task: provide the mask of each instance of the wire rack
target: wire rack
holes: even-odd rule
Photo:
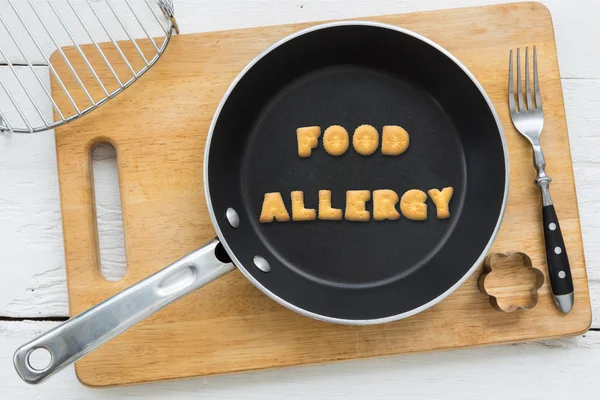
[[[154,65],[166,48],[173,33],[178,33],[172,1],[168,0],[0,0],[0,132],[31,133],[47,130],[72,121],[85,115],[96,109],[125,90]]]

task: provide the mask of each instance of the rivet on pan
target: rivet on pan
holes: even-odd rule
[[[263,257],[259,256],[254,256],[253,261],[256,267],[260,269],[262,271],[266,273],[270,272],[270,266],[269,264]]]
[[[232,208],[228,208],[226,212],[226,217],[229,224],[234,228],[238,228],[240,224],[240,219],[238,213]]]

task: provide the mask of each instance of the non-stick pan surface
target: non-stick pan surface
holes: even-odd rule
[[[225,249],[244,274],[273,299],[303,314],[333,322],[352,323],[376,323],[402,318],[431,306],[455,289],[480,263],[497,232],[506,205],[508,185],[508,159],[500,123],[486,94],[470,73],[446,51],[426,39],[394,27],[379,24],[348,22],[325,25],[280,42],[252,63],[233,84],[218,109],[209,136],[205,161],[205,187],[213,222]],[[357,222],[339,221],[275,222],[261,225],[258,220],[265,192],[281,192],[287,207],[291,211],[290,191],[304,190],[306,208],[318,208],[318,190],[332,190],[332,207],[344,209],[346,190],[392,189],[400,195],[411,189],[426,190],[454,186],[450,219],[438,220],[434,204],[429,199],[427,221],[410,220]],[[343,125],[350,134],[361,124],[371,124],[379,130],[385,125],[400,125],[409,132],[411,143],[405,154],[392,157],[377,152],[365,157],[350,149],[339,158],[327,154],[320,143],[308,159],[297,155],[296,132],[297,127]],[[226,213],[230,207],[241,217],[237,229],[227,222]],[[255,255],[267,260],[271,269],[267,274],[253,264]]]

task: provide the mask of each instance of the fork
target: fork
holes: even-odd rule
[[[533,46],[533,73],[535,104],[532,96],[529,73],[529,48],[525,48],[525,71],[526,105],[523,93],[523,87],[521,79],[521,71],[520,48],[517,49],[517,96],[518,108],[515,100],[513,74],[513,49],[510,50],[509,64],[508,95],[510,114],[514,126],[531,144],[533,148],[534,164],[538,174],[535,181],[541,190],[543,225],[548,270],[554,301],[557,307],[564,313],[570,312],[574,302],[574,290],[570,266],[564,242],[555,209],[550,195],[549,186],[551,179],[545,171],[546,163],[542,150],[540,140],[544,122],[544,116],[538,78],[537,55],[535,46]]]

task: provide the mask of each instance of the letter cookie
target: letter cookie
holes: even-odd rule
[[[292,209],[292,219],[295,221],[307,221],[316,219],[316,209],[308,209],[304,207],[304,195],[302,191],[291,191]]]
[[[302,127],[297,129],[298,156],[303,157],[311,157],[312,149],[317,147],[318,143],[318,138],[321,134],[321,128],[317,126],[312,126],[310,127]]]
[[[399,196],[395,191],[391,190],[375,190],[373,193],[373,219],[381,221],[382,220],[396,220],[400,218],[400,214],[395,207],[399,200]]]
[[[425,202],[427,198],[427,194],[420,190],[413,189],[408,191],[402,196],[400,204],[400,208],[402,213],[407,219],[414,220],[427,220],[427,206]]]
[[[379,135],[377,131],[373,126],[369,125],[362,125],[355,129],[353,136],[353,146],[356,151],[360,154],[366,156],[373,154],[377,150],[379,143]]]
[[[323,145],[327,153],[333,156],[339,156],[345,153],[349,146],[349,137],[348,133],[344,127],[338,125],[334,125],[326,129],[323,136]]]
[[[332,208],[331,205],[331,190],[319,190],[319,197],[318,220],[342,220],[342,209]]]
[[[366,212],[365,203],[370,200],[370,191],[366,190],[351,190],[346,192],[346,200],[345,219],[353,221],[370,221],[370,214],[368,210]]]
[[[259,220],[262,223],[266,223],[271,222],[274,220],[281,222],[289,221],[290,217],[282,198],[281,193],[277,192],[267,193],[264,196],[261,214]]]
[[[427,192],[436,206],[437,210],[437,219],[445,219],[450,217],[449,207],[449,203],[453,195],[454,187],[445,187],[441,192],[437,189],[432,189]]]
[[[409,136],[406,130],[399,126],[384,126],[382,136],[382,146],[381,151],[383,155],[387,155],[394,156],[404,153],[407,149],[410,141]]]

